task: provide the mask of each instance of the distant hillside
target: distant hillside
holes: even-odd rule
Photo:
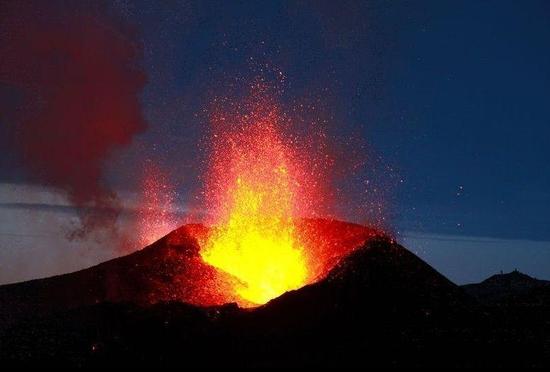
[[[536,279],[531,277],[516,270],[506,274],[498,274],[492,276],[480,283],[461,286],[467,293],[483,303],[489,304],[540,305],[550,305],[550,281]]]

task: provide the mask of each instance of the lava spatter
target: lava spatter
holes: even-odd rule
[[[201,250],[201,256],[208,263],[236,277],[240,281],[235,290],[242,298],[254,304],[261,304],[289,290],[296,289],[306,284],[310,274],[304,249],[298,237],[294,223],[295,210],[300,189],[300,164],[295,164],[294,150],[280,133],[281,116],[276,106],[265,100],[260,100],[249,107],[250,111],[241,116],[233,116],[232,120],[238,121],[224,126],[216,122],[218,130],[213,136],[215,142],[213,147],[210,182],[208,191],[217,202],[214,207],[216,222]],[[217,119],[225,121],[226,117]]]

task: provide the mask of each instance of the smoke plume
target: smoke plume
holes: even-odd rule
[[[58,188],[66,193],[79,212],[81,225],[74,234],[80,237],[97,228],[111,228],[117,217],[119,210],[116,194],[107,186],[102,178],[104,165],[112,151],[130,143],[135,135],[146,128],[140,105],[139,95],[146,82],[145,75],[139,64],[141,46],[134,30],[111,14],[108,6],[81,2],[39,1],[4,1],[0,8],[0,84],[15,98],[0,103],[2,132],[12,135],[12,148],[30,180],[37,183]]]

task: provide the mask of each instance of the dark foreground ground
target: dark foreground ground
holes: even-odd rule
[[[384,237],[375,237],[342,261],[324,280],[284,295],[259,308],[244,311],[233,304],[219,307],[196,307],[176,300],[149,305],[135,299],[143,283],[136,282],[132,297],[102,293],[96,282],[118,279],[123,266],[125,278],[137,269],[135,261],[123,258],[110,264],[90,269],[84,273],[0,287],[0,366],[158,367],[163,366],[182,368],[191,367],[306,366],[419,367],[430,366],[453,367],[550,367],[550,285],[516,272],[492,277],[480,284],[458,287],[406,249]],[[134,254],[158,265],[167,265],[165,250],[159,245]],[[78,281],[78,288],[67,285]],[[164,280],[173,280],[167,273]],[[126,267],[132,262],[133,269]]]

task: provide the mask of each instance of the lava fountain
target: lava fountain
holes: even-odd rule
[[[298,205],[298,194],[301,190],[300,165],[296,163],[295,149],[281,134],[280,128],[284,120],[277,107],[263,98],[248,107],[249,111],[243,115],[231,116],[219,115],[214,120],[214,139],[207,193],[215,202],[214,209],[215,225],[202,245],[201,256],[205,262],[232,275],[238,280],[234,290],[239,296],[253,304],[262,304],[287,291],[299,288],[306,284],[310,276],[306,251],[295,226],[295,217]]]
[[[144,289],[146,303],[177,300],[200,306],[210,306],[236,302],[240,307],[251,307],[263,304],[278,296],[325,278],[343,258],[380,232],[375,228],[336,220],[329,215],[334,196],[329,187],[333,164],[321,125],[314,121],[305,122],[292,110],[292,116],[285,113],[261,85],[254,85],[251,96],[240,101],[216,101],[211,116],[211,127],[201,147],[207,154],[202,176],[201,211],[207,211],[206,216],[189,216],[191,222],[198,218],[204,223],[187,223],[154,243],[142,254],[149,255],[157,249],[161,250],[163,259],[148,259],[152,274]],[[168,227],[169,208],[172,198],[158,197],[156,193],[166,193],[173,189],[165,187],[162,174],[151,168],[144,187],[153,196],[143,220],[145,236],[157,236],[158,228]]]

